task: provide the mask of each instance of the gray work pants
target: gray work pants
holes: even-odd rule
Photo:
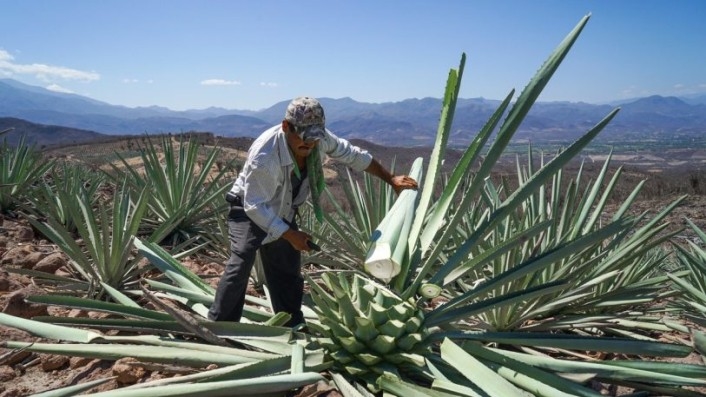
[[[294,326],[305,322],[301,310],[304,282],[301,272],[301,254],[282,238],[267,244],[261,244],[267,233],[248,218],[241,206],[233,205],[228,215],[228,220],[231,254],[217,288],[214,302],[209,309],[209,319],[217,321],[239,321],[242,316],[248,282],[258,249],[260,254],[274,312],[288,312],[292,317],[286,326]],[[295,222],[291,227],[297,229]]]

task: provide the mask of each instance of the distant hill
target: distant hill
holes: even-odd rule
[[[113,105],[77,95],[52,92],[40,87],[31,86],[9,79],[0,79],[0,117],[20,119],[43,126],[63,126],[69,130],[59,133],[74,137],[80,130],[110,135],[198,132],[208,132],[225,137],[254,137],[270,126],[281,122],[289,99],[277,103],[266,109],[255,111],[212,108],[198,110],[174,111],[158,106],[133,108]],[[433,144],[440,114],[442,101],[437,98],[408,99],[398,102],[376,103],[362,103],[349,98],[319,98],[326,110],[327,127],[341,137],[364,140],[381,145],[406,146],[429,146]],[[706,135],[706,98],[692,97],[688,102],[681,98],[654,96],[623,103],[617,116],[595,142],[613,143],[619,141],[663,140],[700,138]],[[579,102],[538,102],[530,111],[514,138],[518,142],[552,143],[573,141],[597,123],[615,107],[611,105],[598,105]],[[499,105],[499,101],[480,98],[459,98],[450,139],[450,145],[467,145]],[[74,139],[56,135],[56,140]],[[42,141],[51,139],[45,132]]]
[[[40,148],[55,145],[71,145],[80,143],[94,141],[106,137],[106,135],[90,131],[61,126],[45,125],[38,124],[15,118],[0,117],[0,131],[11,130],[0,136],[0,141],[6,140],[10,146],[15,146],[24,136],[27,144],[33,144]]]

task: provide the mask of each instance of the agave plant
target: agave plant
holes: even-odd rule
[[[617,384],[630,384],[639,389],[679,393],[678,385],[704,385],[703,368],[688,368],[699,373],[696,378],[677,368],[664,369],[658,364],[639,373],[629,362],[609,362],[599,369],[562,359],[580,357],[587,351],[622,355],[681,356],[691,353],[691,347],[659,342],[633,332],[621,332],[619,338],[608,332],[621,327],[639,328],[617,314],[608,317],[588,308],[599,305],[628,315],[630,309],[661,298],[665,276],[652,278],[648,252],[670,236],[658,237],[665,214],[678,204],[678,200],[639,230],[636,224],[645,219],[627,215],[628,202],[611,220],[599,220],[609,188],[597,202],[601,180],[582,197],[574,190],[559,198],[559,188],[550,192],[557,198],[549,203],[542,201],[547,183],[558,183],[561,170],[610,122],[619,109],[612,111],[592,129],[537,170],[521,171],[518,189],[503,194],[487,179],[511,138],[587,22],[587,15],[555,50],[511,107],[511,91],[465,151],[437,197],[435,193],[456,103],[465,60],[449,74],[436,143],[431,154],[422,190],[400,196],[372,236],[364,267],[372,276],[323,275],[321,282],[308,278],[320,323],[310,324],[321,336],[337,370],[377,391],[415,390],[426,395],[445,395],[446,390],[463,395],[519,395],[523,393],[589,395],[596,394],[582,384],[559,377],[562,372],[598,374],[582,378]],[[546,364],[524,364],[549,353],[556,355]],[[499,124],[498,134],[483,158],[481,152]],[[522,329],[549,322],[555,325],[530,333]],[[669,328],[654,321],[644,320],[644,327]],[[556,334],[563,329],[577,330],[575,334]],[[577,325],[571,317],[563,313],[581,315]],[[510,350],[489,349],[493,346],[513,346]],[[472,370],[463,370],[469,362],[475,363]],[[470,167],[480,161],[477,171]],[[389,298],[371,300],[378,295]]]
[[[630,234],[617,234],[557,261],[551,257],[566,243],[600,229],[602,224],[626,218],[627,211],[641,188],[641,183],[611,219],[607,217],[606,206],[622,172],[620,167],[610,180],[606,181],[610,160],[609,156],[595,180],[585,189],[581,187],[583,167],[579,169],[576,178],[567,183],[562,182],[562,169],[554,175],[548,189],[542,186],[522,204],[512,216],[506,218],[472,249],[472,258],[446,275],[444,279],[472,285],[490,280],[535,257],[545,255],[554,263],[540,272],[527,274],[511,283],[498,285],[477,297],[491,298],[502,294],[529,289],[564,279],[571,283],[560,291],[485,312],[475,318],[482,328],[507,331],[521,327],[534,330],[552,330],[557,320],[559,329],[564,329],[568,317],[575,326],[589,320],[593,330],[600,328],[597,324],[605,320],[604,327],[619,328],[621,321],[629,322],[632,328],[638,327],[668,329],[663,325],[656,325],[645,317],[639,322],[629,320],[638,317],[636,309],[644,303],[650,304],[674,294],[665,287],[666,275],[662,263],[667,255],[659,246],[680,231],[665,232],[668,223],[660,224],[673,208],[682,201],[682,197],[648,221],[645,213],[633,219]],[[470,235],[484,213],[493,211],[501,205],[506,184],[495,186],[489,179],[480,197],[459,228],[460,237]],[[525,185],[534,173],[532,155],[530,150],[526,168],[522,168],[518,161],[518,175],[519,187]],[[606,313],[611,315],[601,320],[597,317]],[[461,237],[453,239],[453,249]],[[562,196],[560,192],[562,186],[566,186]],[[505,247],[498,253],[496,247]],[[440,279],[436,274],[431,280]]]
[[[49,173],[48,177],[41,181],[33,192],[32,196],[28,197],[29,202],[24,208],[28,214],[32,214],[37,218],[52,218],[59,224],[64,226],[69,233],[76,233],[78,229],[77,223],[81,222],[81,219],[74,219],[71,215],[80,214],[79,203],[75,197],[86,197],[91,201],[85,204],[92,209],[98,203],[100,190],[104,185],[106,175],[94,171],[80,164],[66,163],[55,163]]]
[[[69,218],[73,220],[77,229],[78,240],[71,230],[57,218],[51,217],[44,221],[29,217],[31,224],[56,244],[69,258],[69,264],[79,277],[65,280],[64,289],[74,289],[92,296],[104,294],[103,284],[118,289],[139,279],[141,273],[149,270],[138,266],[140,257],[133,251],[133,243],[146,210],[149,194],[146,188],[135,197],[124,183],[116,193],[111,207],[102,202],[93,208],[94,198],[87,189],[82,186],[77,194],[72,197],[74,203],[68,206]],[[50,279],[61,281],[55,276],[46,276]]]
[[[16,146],[11,147],[5,138],[0,146],[0,213],[6,213],[15,209],[24,202],[31,196],[32,188],[36,181],[41,180],[44,175],[53,166],[53,161],[45,159],[40,152],[36,150],[34,146],[27,144],[25,136],[22,136]],[[10,131],[6,129],[3,133]]]
[[[148,138],[146,148],[141,149],[141,158],[144,165],[144,174],[132,167],[129,161],[118,154],[123,168],[111,163],[113,172],[111,176],[117,183],[126,177],[131,188],[138,193],[149,186],[151,194],[148,206],[149,210],[141,227],[143,234],[159,236],[174,245],[186,242],[194,243],[201,235],[205,235],[217,228],[217,218],[221,217],[228,205],[223,198],[231,183],[223,178],[233,171],[232,163],[213,172],[216,162],[222,158],[219,147],[213,147],[207,152],[204,160],[200,160],[199,153],[200,146],[194,136],[185,141],[182,135],[176,148],[171,136],[162,136],[161,145],[157,146]]]
[[[679,244],[673,244],[677,255],[678,263],[689,272],[680,278],[678,275],[670,275],[676,286],[684,294],[682,298],[674,301],[673,305],[681,309],[686,317],[700,326],[706,326],[706,252],[703,247],[706,243],[706,233],[690,220],[686,219],[687,222],[695,235],[694,241],[687,240],[688,249]]]

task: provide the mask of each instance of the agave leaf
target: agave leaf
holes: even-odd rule
[[[170,316],[164,313],[132,306],[127,306],[123,304],[105,302],[92,299],[81,298],[69,296],[55,295],[39,295],[27,297],[27,301],[36,303],[40,303],[50,305],[55,305],[92,311],[96,311],[121,315],[130,317],[157,320],[172,320]]]
[[[702,355],[706,355],[706,333],[705,333],[701,331],[694,330],[692,333],[694,344],[695,349]]]
[[[153,381],[126,386],[121,390],[148,388],[173,384],[177,384],[197,382],[213,382],[244,379],[268,376],[286,371],[290,364],[290,357],[283,356],[276,358],[250,363],[236,364],[210,370],[206,370],[191,374],[175,377],[160,379]]]
[[[159,386],[147,388],[133,389],[118,389],[92,394],[98,397],[165,397],[169,396],[180,397],[201,397],[205,395],[217,397],[263,395],[270,393],[280,393],[325,380],[320,374],[312,372],[307,372],[299,374],[293,374],[275,375],[246,379],[190,384],[183,384]]]
[[[337,388],[343,395],[343,397],[373,397],[373,395],[368,393],[364,395],[364,394],[349,382],[340,374],[335,372],[331,372],[330,374]]]
[[[139,304],[131,299],[126,295],[109,285],[105,283],[101,283],[101,285],[108,294],[112,298],[118,303],[125,306],[139,308],[140,306]]]
[[[679,376],[696,379],[706,379],[706,366],[699,364],[692,364],[680,363],[676,364],[671,362],[636,360],[606,360],[605,364],[654,372]]]
[[[447,324],[453,321],[473,316],[479,313],[485,312],[494,308],[506,306],[519,302],[527,302],[537,297],[556,293],[566,288],[567,283],[563,281],[557,281],[522,290],[515,291],[466,305],[458,305],[454,307],[446,305],[442,305],[428,314],[425,321],[425,325],[429,327]],[[475,293],[472,289],[466,293],[461,295],[465,299],[467,295]],[[440,333],[436,337],[437,339],[446,334]]]
[[[499,122],[502,116],[505,112],[511,101],[514,91],[511,91],[490,118],[469,146],[464,152],[461,158],[454,168],[452,175],[446,183],[445,187],[434,208],[433,212],[430,216],[420,237],[420,248],[423,257],[429,248],[436,234],[446,220],[447,214],[452,201],[457,195],[462,185],[462,180],[476,160],[480,157],[481,151]],[[452,223],[448,225],[447,229],[453,229],[456,225]],[[460,207],[458,211],[463,211]],[[461,218],[454,218],[458,220]]]
[[[484,263],[490,262],[494,259],[508,252],[514,248],[522,241],[530,240],[545,230],[551,224],[551,220],[539,223],[498,244],[483,252],[469,261],[450,269],[447,276],[442,280],[439,274],[432,277],[430,282],[441,282],[444,286],[461,277],[474,268]],[[446,271],[443,266],[439,273],[445,273]]]
[[[419,201],[409,235],[409,251],[412,252],[416,249],[424,221],[433,196],[437,180],[439,177],[452,124],[460,89],[463,73],[465,66],[466,56],[463,52],[458,68],[449,70],[437,133],[437,137],[430,157],[426,180]]]
[[[147,241],[144,242],[136,238],[134,243],[137,248],[143,255],[149,259],[152,264],[178,285],[183,288],[197,292],[215,295],[214,289],[172,257],[172,256],[157,244]]]
[[[0,313],[0,324],[9,327],[19,329],[40,337],[51,339],[82,343],[86,343],[103,338],[103,335],[92,331],[77,329],[56,325],[43,323],[38,321],[31,320],[13,316],[4,313]]]
[[[462,385],[440,378],[435,377],[432,384],[432,389],[437,391],[448,392],[458,396],[475,397],[483,397],[478,392],[470,387]]]
[[[211,305],[214,300],[214,296],[206,294],[201,292],[197,292],[189,289],[182,288],[172,285],[149,279],[144,279],[145,282],[150,285],[154,289],[163,291],[185,298],[191,301],[201,303],[205,305]]]
[[[260,359],[251,357],[254,352],[240,351],[248,354],[234,354],[227,351],[237,352],[237,349],[227,349],[222,352],[208,351],[202,351],[179,347],[119,344],[115,343],[109,344],[87,344],[32,343],[7,341],[7,347],[12,348],[25,349],[29,351],[70,356],[95,358],[115,360],[125,357],[133,357],[138,360],[159,363],[199,367],[204,367],[212,363],[220,365],[228,365],[252,362]],[[270,358],[275,357],[271,355],[266,357]]]
[[[118,378],[115,376],[89,381],[75,385],[56,389],[43,392],[31,395],[34,397],[65,397],[74,396],[82,392],[90,390],[100,385],[108,382],[116,378]]]
[[[443,391],[430,389],[406,382],[393,375],[387,374],[383,374],[377,379],[377,384],[381,389],[394,394],[392,395],[410,397],[458,397],[458,394],[454,393],[448,393]]]
[[[70,317],[50,316],[39,316],[33,318],[33,320],[58,325],[63,325],[77,327],[85,327],[93,329],[114,330],[118,330],[136,332],[187,334],[191,333],[174,320],[167,321],[161,320],[145,320],[118,318],[94,318],[78,317],[74,318]]]
[[[601,394],[597,392],[549,372],[538,369],[523,362],[506,357],[492,351],[477,343],[463,343],[462,348],[468,353],[480,359],[487,360],[488,366],[495,369],[499,374],[509,381],[526,390],[530,391],[535,395],[565,395],[591,397],[599,397]]]
[[[693,351],[689,346],[653,341],[647,341],[624,338],[597,337],[550,333],[494,332],[484,332],[482,333],[455,333],[448,336],[454,339],[463,339],[511,345],[541,347],[585,351],[596,351],[635,355],[640,355],[662,357],[685,357]]]
[[[612,365],[608,362],[589,362],[562,360],[545,356],[514,352],[507,350],[497,349],[491,348],[491,350],[500,354],[536,367],[560,373],[590,373],[612,382],[618,380],[626,380],[638,382],[643,382],[647,384],[680,385],[701,386],[706,385],[706,380],[662,373],[646,370],[634,368],[628,368]]]
[[[441,358],[452,366],[491,397],[516,396],[523,395],[522,391],[500,376],[485,365],[473,356],[467,353],[460,347],[447,338],[441,343]]]

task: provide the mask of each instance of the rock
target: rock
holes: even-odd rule
[[[80,309],[71,309],[67,315],[67,317],[72,318],[87,318],[88,316],[88,312],[84,310]]]
[[[39,271],[50,273],[55,273],[58,269],[67,264],[67,262],[63,254],[59,252],[55,252],[45,257],[38,262],[34,265],[33,269]]]
[[[53,273],[56,275],[62,277],[70,278],[74,278],[75,277],[74,275],[67,266],[63,266],[58,269]]]
[[[129,357],[125,357],[116,361],[112,368],[112,374],[117,377],[116,380],[119,384],[125,385],[134,384],[148,375],[147,370],[143,367],[140,364],[136,359]]]
[[[26,242],[33,241],[35,237],[34,232],[31,227],[23,226],[21,226],[17,228],[16,233],[16,239],[22,242]]]
[[[0,393],[0,397],[22,397],[26,395],[27,394],[23,391],[19,389],[11,389],[7,390],[1,394]]]
[[[8,382],[16,377],[16,374],[14,369],[8,365],[4,365],[0,366],[0,382]]]
[[[324,381],[320,381],[315,384],[304,386],[301,391],[301,392],[297,394],[298,396],[309,397],[321,396],[336,397],[342,396],[337,392],[335,388],[328,384],[329,383]]]
[[[30,351],[26,350],[18,350],[13,353],[8,354],[8,355],[3,357],[1,364],[3,364],[11,367],[22,362],[34,353]]]
[[[0,292],[9,291],[13,285],[13,283],[9,276],[8,272],[0,270]]]
[[[0,264],[5,265],[13,264],[33,252],[32,247],[28,245],[21,245],[13,248],[9,250],[5,253],[0,261]]]
[[[45,305],[29,303],[24,300],[29,296],[36,295],[43,295],[47,293],[40,288],[30,285],[12,293],[7,296],[7,300],[2,312],[8,314],[24,318],[30,318],[38,316],[48,315],[47,308]]]
[[[0,248],[4,248],[8,247],[10,241],[8,237],[3,235],[4,236],[0,236]]]
[[[32,252],[27,255],[15,261],[12,265],[26,269],[31,269],[35,267],[45,256],[45,254],[41,252]]]
[[[70,360],[69,361],[69,357],[56,355],[41,355],[41,367],[44,372],[48,372],[60,369],[68,365]]]
[[[86,366],[90,363],[95,360],[95,359],[88,357],[71,357],[69,360],[69,364],[70,368],[74,369]]]
[[[0,393],[0,397],[21,397],[25,395],[25,393],[18,389],[9,389],[11,390],[7,390],[1,394]]]

